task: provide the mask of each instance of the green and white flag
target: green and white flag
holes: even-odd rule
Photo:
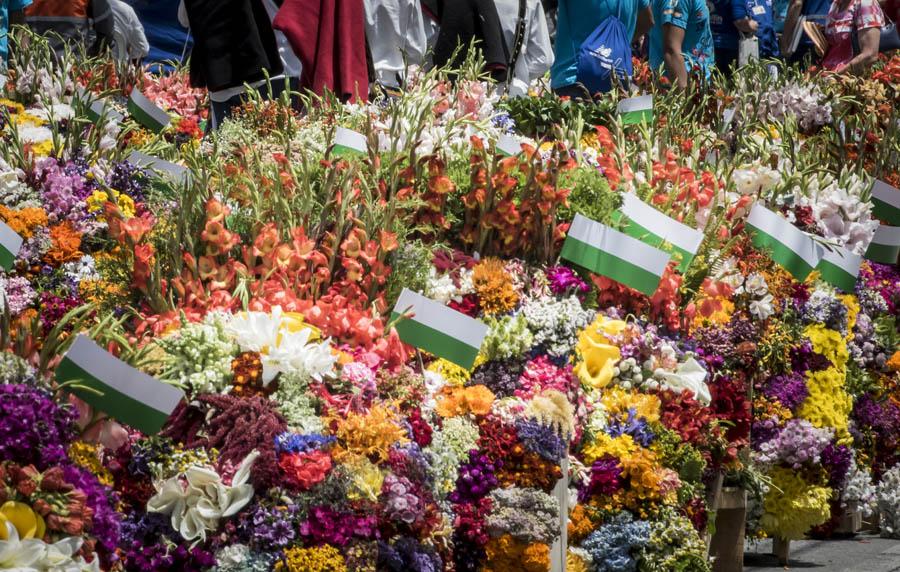
[[[450,361],[466,369],[472,368],[489,327],[482,322],[410,290],[404,288],[393,309],[391,319],[393,320],[410,313],[410,317],[397,321],[395,326],[401,340],[408,344]]]
[[[876,231],[870,244],[865,254],[865,258],[877,262],[885,264],[896,264],[900,255],[900,226],[895,226],[881,225]]]
[[[129,112],[138,123],[156,133],[163,131],[169,124],[171,120],[170,116],[162,109],[149,99],[139,90],[135,88],[130,95],[127,106]]]
[[[93,407],[149,435],[158,432],[184,396],[182,390],[162,382],[132,367],[110,354],[85,335],[80,333],[56,369],[57,382],[72,382],[89,388],[93,391],[72,387],[71,392]]]
[[[124,116],[113,108],[111,104],[105,100],[101,99],[91,100],[87,112],[88,117],[95,123],[99,122],[102,116],[120,123],[124,118]]]
[[[841,247],[835,247],[833,251],[826,250],[817,267],[822,280],[846,292],[852,292],[855,287],[863,257]]]
[[[564,258],[598,274],[605,276],[650,296],[655,292],[664,273],[670,257],[666,252],[648,245],[635,238],[576,213],[570,227],[560,255]]]
[[[653,95],[644,95],[620,100],[617,106],[617,111],[625,125],[632,124],[638,124],[645,121],[650,122],[653,116]]]
[[[183,166],[149,155],[134,150],[128,157],[128,161],[135,166],[157,172],[176,183],[181,183],[190,180],[191,175],[189,169]]]
[[[704,236],[702,232],[692,228],[664,214],[631,194],[625,194],[620,212],[628,219],[624,228],[625,233],[651,246],[659,248],[680,258],[679,271],[684,272],[698,250]]]
[[[880,180],[876,180],[872,189],[872,202],[874,207],[873,212],[875,216],[891,225],[900,226],[900,189],[895,188]]]
[[[769,251],[773,260],[785,269],[798,281],[803,281],[819,265],[824,249],[819,245],[807,234],[776,213],[757,203],[753,207],[747,220],[748,228],[751,232],[752,243],[759,249]]]
[[[0,220],[0,266],[8,272],[13,266],[16,258],[23,242],[23,238],[5,223]]]
[[[366,154],[368,148],[367,139],[364,134],[342,127],[337,127],[335,133],[333,151],[334,155],[353,155]]]
[[[496,148],[496,153],[506,156],[516,156],[522,152],[522,148],[520,140],[513,136],[506,134],[501,134],[497,141]]]

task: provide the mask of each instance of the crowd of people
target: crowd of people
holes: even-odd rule
[[[248,85],[271,97],[290,89],[331,90],[344,100],[366,99],[372,89],[390,93],[403,89],[406,71],[413,66],[463,65],[470,46],[478,46],[487,71],[513,97],[525,94],[533,81],[549,73],[551,88],[559,95],[586,99],[620,79],[627,80],[632,55],[648,59],[651,68],[679,88],[708,77],[714,68],[725,73],[753,58],[820,64],[829,70],[863,72],[881,52],[900,47],[900,39],[893,24],[900,10],[899,0],[264,0],[1,0],[0,25],[5,33],[13,23],[25,24],[60,46],[67,42],[94,51],[110,48],[120,59],[139,63],[150,54],[152,45],[169,46],[170,57],[183,43],[182,58],[189,58],[192,82],[209,90],[212,105],[211,128],[215,128],[243,98]],[[7,33],[0,35],[0,55],[7,56]],[[151,32],[149,43],[143,25]]]

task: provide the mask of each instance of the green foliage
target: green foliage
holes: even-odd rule
[[[560,185],[564,187],[570,187],[572,190],[568,198],[569,206],[560,208],[559,219],[563,221],[570,221],[576,213],[599,222],[608,222],[612,212],[621,206],[621,195],[611,190],[608,181],[597,169],[589,168],[577,168],[562,175]]]
[[[554,128],[575,123],[581,118],[587,125],[600,125],[608,122],[608,118],[614,107],[612,101],[607,99],[599,103],[560,99],[548,91],[539,97],[523,97],[508,99],[501,103],[498,107],[505,109],[514,121],[518,131],[530,137],[537,139],[543,138],[551,134]]]

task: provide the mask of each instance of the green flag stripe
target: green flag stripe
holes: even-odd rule
[[[806,279],[813,269],[804,259],[779,240],[757,228],[747,225],[751,232],[753,244],[757,249],[769,251],[772,259],[790,273],[797,281],[802,281]]]
[[[854,290],[857,278],[839,266],[827,260],[823,259],[816,268],[820,273],[822,280],[846,292],[851,292]]]
[[[874,215],[888,224],[895,226],[900,226],[900,208],[893,205],[874,196],[872,199]]]
[[[68,357],[64,357],[55,371],[58,382],[75,381],[102,393],[102,396],[90,391],[72,389],[71,392],[93,407],[106,413],[120,421],[137,429],[147,434],[156,434],[162,427],[168,418],[168,414],[153,408],[109,386],[83,369]]]
[[[15,261],[15,256],[8,250],[4,247],[0,245],[0,267],[7,271],[11,270],[13,268]]]
[[[448,360],[466,369],[471,369],[480,350],[465,343],[460,340],[419,322],[413,317],[397,321],[395,327],[402,341],[413,346],[427,351],[437,356]],[[390,319],[395,320],[400,316],[394,311]]]
[[[693,258],[694,254],[667,241],[637,223],[633,220],[629,218],[626,224],[622,230],[628,235],[656,248],[659,248],[672,254],[677,254],[680,258],[680,262],[678,268],[682,273],[685,272]],[[621,213],[613,213],[616,215],[622,216]]]
[[[351,147],[345,145],[335,144],[333,147],[332,152],[334,155],[343,156],[364,155],[366,151],[361,150]]]
[[[879,244],[872,242],[866,252],[865,258],[877,262],[885,264],[896,264],[899,256],[900,256],[900,245],[893,245]]]
[[[168,122],[162,122],[160,118],[154,117],[153,114],[139,105],[134,99],[129,99],[127,107],[129,112],[138,123],[154,132],[159,133],[167,126]]]
[[[651,122],[653,117],[653,109],[647,109],[645,110],[629,112],[621,114],[622,123],[625,125],[635,124],[639,124],[643,122]]]
[[[612,254],[600,250],[569,235],[565,240],[560,256],[596,273],[610,278],[650,296],[654,293],[658,287],[661,277]]]

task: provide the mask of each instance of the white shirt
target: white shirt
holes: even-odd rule
[[[277,45],[284,73],[270,78],[272,80],[286,77],[299,78],[302,70],[302,64],[295,54],[286,37],[281,31],[274,30]],[[245,85],[241,85],[221,90],[209,92],[210,101],[224,102],[246,91]],[[262,0],[270,21],[274,20],[279,8],[273,0]],[[182,26],[190,28],[189,20],[183,0],[181,0],[178,9],[178,19]],[[266,84],[265,79],[251,84],[251,87],[258,88]]]
[[[511,98],[526,95],[530,83],[544,75],[551,67],[554,59],[552,46],[549,35],[545,14],[540,0],[527,0],[525,18],[525,25],[523,46],[513,69],[509,92]],[[511,57],[514,47],[519,11],[519,0],[494,0],[501,23],[505,40]]]
[[[377,80],[384,85],[398,88],[408,66],[423,64],[427,43],[422,12],[419,0],[365,0],[366,24],[366,32]]]
[[[117,60],[128,60],[141,59],[149,54],[149,44],[145,35],[143,27],[133,8],[121,0],[108,0],[113,18],[113,37]]]

